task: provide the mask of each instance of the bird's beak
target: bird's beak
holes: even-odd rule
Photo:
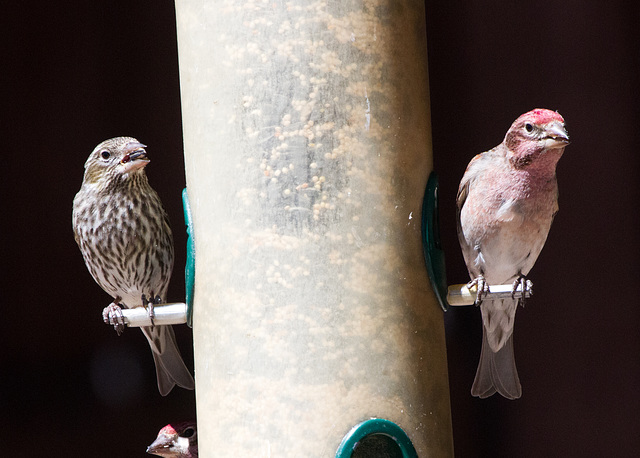
[[[170,447],[173,442],[173,438],[166,436],[159,436],[152,444],[147,447],[146,453],[161,456],[169,455],[170,451]]]
[[[546,135],[544,138],[547,148],[562,148],[570,143],[568,134],[566,129],[562,123],[557,122],[553,122],[546,127],[545,131]]]
[[[147,157],[145,149],[146,145],[136,142],[132,142],[127,145],[126,149],[127,153],[120,162],[124,169],[122,173],[128,173],[146,166],[150,161]]]

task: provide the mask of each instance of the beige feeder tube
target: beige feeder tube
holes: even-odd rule
[[[187,187],[193,215],[196,267],[193,325],[200,457],[333,457],[345,435],[356,424],[373,417],[387,419],[404,429],[420,457],[453,455],[443,316],[427,278],[421,239],[421,206],[427,178],[432,168],[424,6],[422,0],[228,1],[176,0]]]

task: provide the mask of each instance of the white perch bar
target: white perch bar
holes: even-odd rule
[[[170,303],[166,304],[156,304],[153,309],[155,315],[153,324],[158,325],[167,325],[182,324],[186,323],[186,314],[187,312],[185,303]],[[152,325],[147,309],[144,306],[131,309],[122,309],[122,313],[127,327],[140,327]]]
[[[456,284],[448,287],[447,302],[452,306],[465,306],[474,304],[477,296],[477,287],[468,288],[466,284]],[[490,285],[490,292],[485,296],[484,300],[493,300],[511,298],[513,285],[509,284],[510,285]],[[519,285],[513,297],[518,298],[522,297],[522,287]],[[529,298],[531,295],[528,289],[525,293],[525,298]]]

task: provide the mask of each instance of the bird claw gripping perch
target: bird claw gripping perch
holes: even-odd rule
[[[484,277],[481,275],[476,278],[468,283],[467,282],[466,288],[471,289],[476,286],[477,292],[476,298],[474,304],[476,306],[480,306],[485,297],[490,294],[490,290],[489,286]],[[514,289],[511,291],[514,296],[518,285],[514,284]]]
[[[104,308],[102,313],[104,322],[113,326],[118,335],[121,335],[124,330],[125,326],[125,322],[123,314],[122,309],[119,305],[113,302]]]
[[[159,295],[154,296],[152,292],[148,300],[146,294],[142,294],[141,298],[143,306],[145,306],[148,313],[149,318],[151,322],[151,326],[154,326],[155,313],[154,306],[156,304],[161,304],[162,300]]]
[[[522,294],[520,300],[520,305],[524,307],[527,298],[533,295],[533,285],[532,281],[525,276],[520,274],[517,279],[513,282],[512,289],[512,298],[516,299],[516,292],[521,290]]]

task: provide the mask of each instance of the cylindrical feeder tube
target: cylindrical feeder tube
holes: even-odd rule
[[[193,324],[200,456],[305,457],[332,457],[351,427],[372,417],[390,420],[405,431],[420,456],[453,456],[443,317],[428,280],[421,242],[421,205],[427,179],[432,167],[424,5],[419,0],[251,1],[212,1],[176,0],[187,187],[193,216],[196,263]]]

